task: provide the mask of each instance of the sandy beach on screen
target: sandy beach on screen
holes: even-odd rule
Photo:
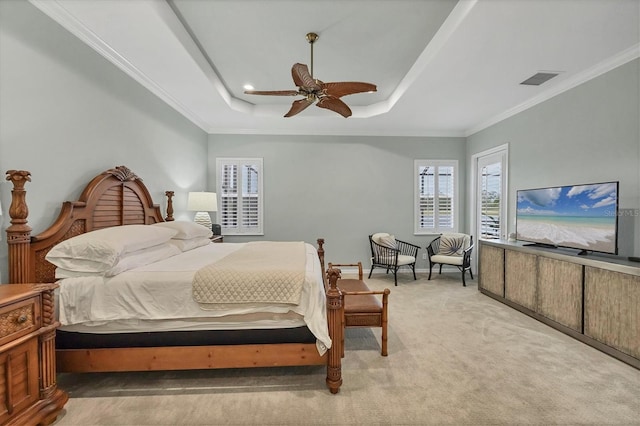
[[[533,241],[561,246],[566,246],[577,247],[600,252],[610,252],[614,250],[615,233],[610,228],[606,228],[592,226],[570,225],[564,225],[560,227],[553,224],[536,222],[519,219],[517,226],[518,239]],[[549,238],[544,238],[540,236],[546,236]]]

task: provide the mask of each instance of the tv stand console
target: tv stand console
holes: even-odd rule
[[[564,249],[548,249],[504,241],[480,241],[479,250],[478,287],[480,292],[501,302],[639,369],[640,365],[640,269],[637,264],[627,260],[595,256],[581,256]]]

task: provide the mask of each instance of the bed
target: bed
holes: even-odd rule
[[[81,293],[87,284],[76,282],[79,278],[70,275],[59,281],[58,306],[63,325],[57,331],[55,352],[57,372],[105,372],[318,365],[326,365],[326,383],[331,393],[338,393],[341,384],[342,306],[340,293],[336,286],[339,270],[324,271],[324,239],[317,239],[317,249],[304,242],[306,263],[305,285],[312,275],[320,289],[322,312],[309,313],[301,307],[303,300],[287,314],[280,303],[266,310],[279,318],[254,318],[260,312],[231,310],[228,314],[219,314],[217,305],[210,309],[216,313],[198,314],[193,301],[187,301],[183,293],[187,288],[180,265],[187,265],[201,271],[195,252],[203,251],[201,256],[225,260],[244,250],[261,250],[261,245],[209,244],[169,258],[167,264],[154,263],[106,278],[99,276],[91,277],[97,290],[108,288],[112,295],[125,293],[132,285],[130,275],[145,274],[163,282],[147,289],[147,295],[154,297],[170,286],[176,298],[182,297],[183,317],[175,316],[156,321],[153,317],[126,318],[116,315],[119,307],[105,303],[102,307],[105,318],[70,319],[74,314],[66,305],[70,293]],[[58,217],[48,229],[33,237],[27,222],[28,211],[25,186],[31,179],[29,171],[9,170],[5,178],[13,183],[12,202],[9,210],[11,225],[7,228],[10,283],[55,283],[61,271],[48,261],[53,249],[84,236],[96,233],[138,229],[144,231],[161,227],[172,228],[174,224],[172,203],[173,191],[167,191],[167,216],[163,218],[158,205],[154,203],[142,179],[124,165],[100,173],[89,182],[77,201],[64,201]],[[101,321],[113,314],[114,322]],[[313,287],[303,293],[318,292]],[[247,325],[242,322],[250,319],[255,322]],[[321,337],[323,328],[329,337]],[[225,320],[234,325],[226,327]],[[318,326],[318,318],[325,322]]]

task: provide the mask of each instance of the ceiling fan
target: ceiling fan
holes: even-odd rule
[[[340,98],[347,95],[365,92],[374,92],[377,90],[376,85],[362,82],[333,82],[325,83],[317,79],[313,79],[313,44],[318,40],[319,36],[315,33],[307,33],[306,38],[310,44],[311,50],[311,73],[306,65],[299,63],[294,64],[292,68],[292,75],[295,85],[298,86],[298,90],[263,91],[255,90],[246,90],[244,94],[260,95],[283,96],[294,96],[301,95],[305,98],[293,102],[291,108],[283,117],[291,117],[301,112],[317,100],[316,106],[331,110],[341,115],[346,118],[352,115],[352,111]]]

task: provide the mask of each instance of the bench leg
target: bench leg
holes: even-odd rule
[[[386,356],[388,355],[387,348],[387,325],[386,321],[384,321],[382,327],[381,348],[381,354],[382,356]]]
[[[381,318],[381,326],[382,330],[381,335],[381,356],[388,356],[387,346],[388,334],[387,336],[388,314],[388,304],[389,290],[385,288],[385,292],[382,297],[383,307]]]

